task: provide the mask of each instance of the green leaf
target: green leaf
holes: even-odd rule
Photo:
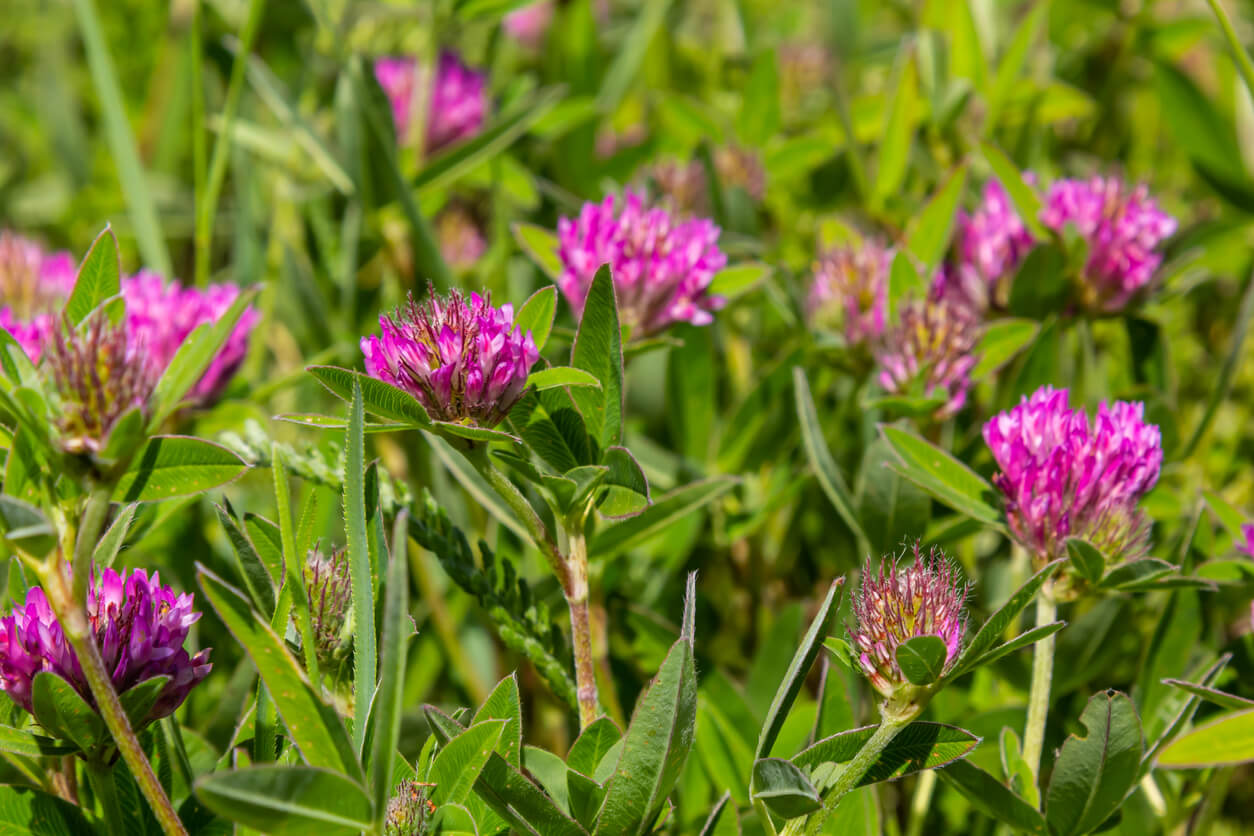
[[[432,158],[424,167],[412,184],[412,190],[424,196],[451,184],[464,174],[498,156],[552,108],[565,94],[565,86],[554,86],[535,92],[467,141],[461,142]]]
[[[247,513],[244,517],[244,528],[255,548],[258,556],[265,566],[271,578],[276,585],[280,583],[284,572],[284,557],[282,551],[281,533],[279,527],[269,520],[252,513]]]
[[[354,384],[360,387],[364,410],[374,415],[415,427],[426,427],[432,423],[426,410],[418,400],[408,393],[392,385],[360,373],[332,366],[309,366],[306,370],[316,378],[331,392],[347,403],[352,403]]]
[[[616,518],[633,517],[648,509],[650,502],[650,489],[643,470],[632,454],[626,448],[615,446],[606,449],[602,458],[607,470],[604,477],[597,482],[604,490],[598,502],[598,509],[604,517]]]
[[[688,577],[681,634],[665,658],[657,675],[638,699],[631,723],[622,741],[622,749],[613,773],[606,784],[606,794],[593,833],[603,836],[648,833],[678,778],[693,743],[697,703],[697,689],[693,648],[693,625],[695,605],[695,572]]]
[[[601,388],[601,383],[595,376],[588,372],[580,369],[569,367],[552,367],[531,373],[527,379],[527,385],[542,390],[566,386]]]
[[[747,262],[725,267],[714,275],[708,288],[709,295],[722,298],[730,301],[749,292],[770,277],[773,271],[772,266],[759,262]]]
[[[380,821],[393,788],[392,768],[400,740],[408,642],[413,632],[409,609],[409,585],[408,514],[402,510],[395,519],[392,547],[388,562],[384,587],[383,628],[379,657],[379,679],[370,714],[371,723],[372,753],[368,772],[371,779],[372,799]]]
[[[968,670],[995,645],[1021,613],[1034,599],[1039,590],[1059,567],[1063,561],[1057,560],[1043,567],[1024,583],[981,627],[955,660],[948,677],[955,678]]]
[[[325,769],[306,766],[272,766],[266,765],[212,773],[197,780],[195,790],[197,798],[216,814],[250,828],[270,834],[351,834],[371,831],[373,825],[370,800],[358,784],[347,777]]]
[[[586,831],[557,806],[554,801],[533,782],[497,753],[493,751],[474,786],[475,792],[497,815],[522,833],[558,836],[587,836]],[[423,709],[434,735],[445,744],[464,730],[460,723],[432,706],[424,706]]]
[[[0,527],[4,529],[5,540],[17,546],[27,553],[38,558],[43,558],[56,547],[58,541],[57,532],[52,523],[39,508],[19,498],[5,494],[0,496]]]
[[[906,251],[898,251],[892,261],[889,274],[887,311],[890,316],[899,311],[906,300],[925,296],[927,286],[911,261],[911,257]]]
[[[805,373],[800,367],[793,367],[793,378],[796,408],[807,457],[819,483],[839,515],[854,536],[860,553],[869,554],[871,550],[866,534],[862,529],[855,511],[854,499],[826,444]]]
[[[1027,255],[1012,280],[1009,304],[1009,311],[1016,316],[1038,319],[1061,313],[1067,308],[1072,290],[1066,271],[1066,255],[1060,247],[1051,243],[1035,246]]]
[[[754,756],[755,760],[767,758],[808,675],[819,652],[831,611],[836,604],[844,582],[844,577],[832,581],[824,600],[792,659],[768,710],[762,726]]]
[[[527,772],[547,793],[562,811],[570,812],[571,807],[567,779],[568,771],[562,759],[549,751],[529,745],[523,749],[522,763]]]
[[[1014,651],[1035,643],[1059,631],[1067,625],[1065,621],[1056,621],[1047,624],[1032,628],[1014,638],[992,648],[979,656],[971,659],[968,665],[964,665],[964,670],[977,668],[991,663]]]
[[[522,710],[516,674],[511,674],[500,681],[474,715],[473,723],[477,724],[490,719],[502,720],[505,724],[494,749],[511,765],[516,768],[521,767],[522,731]]]
[[[966,730],[950,725],[918,721],[910,724],[891,741],[861,780],[859,787],[896,778],[921,770],[943,766],[967,755],[979,744],[980,739]],[[869,726],[839,733],[818,741],[792,758],[792,762],[814,776],[816,768],[828,764],[839,766],[849,763],[875,732],[876,727]]]
[[[986,96],[988,100],[984,123],[984,134],[989,135],[999,126],[1001,112],[1008,101],[1026,65],[1032,44],[1036,41],[1038,33],[1044,26],[1050,5],[1046,0],[1036,0],[1030,12],[1025,15],[1017,28],[999,63]]]
[[[426,779],[437,786],[432,790],[431,800],[438,806],[464,803],[489,759],[493,754],[507,724],[504,720],[490,719],[477,722],[439,748]]]
[[[603,78],[596,100],[597,110],[603,114],[611,114],[617,109],[643,62],[650,43],[660,29],[670,5],[670,0],[645,0],[640,6],[640,11],[616,53]]]
[[[1164,679],[1164,684],[1181,689],[1212,703],[1228,709],[1237,710],[1243,710],[1254,708],[1254,701],[1209,687],[1177,679]]]
[[[896,78],[896,84],[891,100],[886,106],[872,196],[872,204],[882,206],[885,200],[898,191],[904,181],[908,169],[909,155],[919,109],[918,84],[914,47],[910,42],[904,42],[899,59],[900,63]]]
[[[275,612],[276,598],[275,582],[267,565],[263,563],[255,547],[225,507],[214,504],[220,522],[226,532],[236,558],[240,576],[254,606],[264,615],[271,615]]]
[[[520,249],[551,279],[557,280],[563,272],[563,264],[559,254],[559,239],[552,231],[532,224],[517,222],[510,226],[514,237]],[[516,321],[521,324],[524,311],[534,302],[541,306],[539,310],[549,310],[548,316],[536,316],[536,322],[547,320],[551,328],[552,313],[555,309],[556,297],[556,287],[550,286],[536,292],[520,310]],[[538,334],[535,338],[537,346],[542,347]],[[547,339],[548,331],[547,327],[544,332]]]
[[[1221,114],[1188,75],[1168,63],[1157,60],[1154,64],[1154,81],[1164,112],[1171,114],[1171,118],[1165,120],[1167,130],[1184,149],[1196,165],[1227,183],[1242,183],[1247,179],[1243,170],[1236,131],[1230,121]]]
[[[1247,707],[1243,710],[1223,715],[1174,740],[1163,749],[1157,759],[1158,766],[1171,769],[1189,769],[1240,764],[1254,761],[1254,709]]]
[[[257,295],[257,289],[249,289],[239,293],[229,308],[214,323],[203,323],[195,328],[182,343],[159,379],[151,397],[153,411],[148,423],[149,433],[157,430],[177,411],[186,395],[202,378],[214,359],[232,335],[237,324]]]
[[[79,747],[72,745],[63,745],[53,738],[5,725],[0,725],[0,751],[35,757],[52,757],[75,752]]]
[[[763,801],[770,810],[785,819],[792,819],[821,809],[822,803],[817,790],[804,772],[790,761],[777,758],[765,758],[755,761],[753,768],[754,799]]]
[[[1002,529],[1002,514],[995,504],[996,494],[989,483],[953,456],[916,435],[897,427],[883,426],[880,431],[902,461],[898,472],[943,503],[967,516],[998,528]]]
[[[252,659],[276,706],[290,737],[307,763],[356,777],[361,775],[360,767],[337,712],[321,700],[286,645],[260,614],[251,609],[244,596],[203,566],[197,564],[198,580],[205,595],[227,628]]]
[[[622,733],[612,719],[604,715],[596,720],[583,730],[567,754],[566,762],[568,767],[586,776],[594,775],[608,752],[622,739]]]
[[[1120,692],[1108,691],[1092,696],[1079,719],[1087,731],[1085,736],[1070,735],[1064,743],[1057,758],[1045,799],[1045,813],[1051,832],[1057,836],[1076,836],[1093,832],[1120,807],[1127,793],[1137,783],[1144,744],[1140,721],[1132,701]]]
[[[599,528],[590,543],[589,552],[593,559],[602,559],[634,547],[658,534],[671,524],[719,498],[738,484],[738,479],[728,476],[718,476],[685,485],[657,498],[645,510],[633,517]]]
[[[956,789],[979,811],[1012,827],[1016,832],[1029,834],[1033,836],[1046,836],[1047,830],[1044,818],[1038,810],[987,772],[967,760],[958,760],[936,774]]]
[[[590,435],[603,449],[621,442],[623,407],[623,369],[620,327],[614,288],[608,264],[598,269],[589,290],[572,351],[571,366],[590,372],[602,384],[600,389],[577,388],[569,391],[586,424]]]
[[[148,713],[155,704],[162,691],[172,677],[163,675],[149,678],[134,685],[119,695],[119,699],[133,729],[141,729],[145,724]]]
[[[185,436],[157,436],[150,439],[134,458],[128,470],[118,479],[112,499],[117,502],[152,502],[202,493],[232,481],[248,470],[248,465],[235,453],[220,445],[197,438]]]
[[[731,807],[730,819],[731,825],[730,831],[738,835],[740,831],[739,823],[736,819],[737,815],[734,804],[728,805],[731,798],[730,792],[725,792],[714,806],[706,820],[698,836],[715,836],[716,833],[723,832],[724,828],[720,827],[725,812]]]
[[[1020,219],[1036,239],[1042,241],[1049,240],[1052,236],[1039,219],[1042,208],[1042,204],[1034,189],[1026,183],[1017,166],[997,147],[991,143],[986,142],[981,144],[982,154],[998,181],[1005,190]],[[1042,2],[1037,4],[1037,8],[1043,8],[1046,4]]]
[[[776,135],[780,126],[779,79],[775,50],[767,49],[760,52],[754,60],[743,86],[742,104],[737,121],[737,133],[747,146],[760,148]]]
[[[1066,546],[1071,563],[1079,575],[1091,583],[1096,583],[1101,579],[1107,561],[1102,552],[1090,543],[1080,538],[1071,537],[1066,540]]]
[[[85,817],[81,808],[54,796],[39,791],[17,786],[3,785],[0,789],[0,836],[96,836],[99,832]]]
[[[1040,324],[1031,320],[1007,318],[993,321],[984,326],[981,337],[974,351],[979,358],[971,373],[972,379],[981,380],[1002,367],[1034,340],[1040,329]]]
[[[947,650],[944,640],[936,636],[915,636],[899,645],[895,653],[896,662],[907,679],[916,686],[927,686],[937,681],[943,673],[947,656]]]
[[[359,695],[372,694],[375,684],[377,657],[374,618],[375,607],[374,584],[366,530],[363,388],[355,378],[352,388],[349,423],[345,439],[345,462],[343,480],[343,506],[350,572],[352,603],[356,627],[353,644],[354,672],[354,692]],[[360,754],[364,743],[370,701],[358,698],[354,707],[353,748]]]
[[[133,503],[124,506],[98,543],[93,553],[93,563],[100,567],[108,567],[112,565],[124,544],[139,505]]]
[[[548,285],[532,294],[518,311],[514,318],[514,324],[524,335],[530,333],[538,350],[542,351],[548,340],[553,324],[556,311],[557,291],[556,286]]]
[[[537,456],[560,472],[565,473],[579,466],[597,464],[584,420],[567,390],[559,389],[540,392],[527,391],[509,414],[508,424]]]
[[[65,306],[64,313],[71,326],[77,326],[94,310],[107,300],[120,294],[120,264],[117,239],[110,226],[106,227],[95,240],[79,268],[73,289]]]
[[[1105,575],[1098,584],[1099,588],[1115,590],[1133,588],[1150,581],[1161,578],[1174,572],[1176,567],[1167,561],[1147,557],[1126,562],[1114,568]]]
[[[103,722],[99,715],[66,680],[51,672],[41,671],[33,678],[31,696],[35,718],[45,730],[59,739],[71,741],[84,751],[91,749],[106,734]]]
[[[930,519],[932,504],[930,496],[895,471],[892,466],[897,462],[896,455],[883,438],[874,438],[864,451],[856,484],[856,500],[863,529],[870,540],[871,551],[877,555],[894,551],[903,543],[918,535]],[[934,412],[933,408],[927,410],[927,414]]]
[[[956,220],[959,203],[964,191],[967,173],[967,165],[962,165],[948,179],[916,217],[910,229],[907,239],[907,248],[921,266],[923,275],[930,275],[940,263],[948,247]]]

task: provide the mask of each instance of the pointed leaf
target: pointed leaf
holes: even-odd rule
[[[1107,561],[1102,553],[1090,543],[1080,538],[1071,537],[1066,540],[1066,547],[1072,564],[1079,575],[1090,582],[1095,583],[1101,579]]]
[[[992,526],[1002,527],[1002,515],[996,504],[996,494],[989,483],[953,456],[918,436],[895,426],[881,426],[881,432],[901,460],[900,473],[939,500],[960,513]]]
[[[571,367],[551,367],[531,373],[527,379],[527,385],[539,390],[568,386],[578,387],[582,386],[600,388],[600,381],[589,372]]]
[[[59,739],[71,741],[84,750],[90,750],[106,733],[102,719],[66,680],[51,672],[41,671],[33,677],[31,696],[35,717],[44,729]]]
[[[980,742],[980,738],[956,726],[927,722],[914,722],[901,731],[888,745],[860,781],[860,786],[900,777],[924,769],[931,769],[948,764],[969,754]],[[868,726],[836,734],[815,743],[792,758],[792,762],[814,776],[816,768],[826,764],[844,765],[851,761],[875,732],[876,727]]]
[[[817,791],[805,773],[790,761],[776,758],[766,758],[755,761],[753,768],[754,799],[763,801],[771,811],[785,819],[790,819],[805,815],[821,808],[822,802]]]
[[[1243,710],[1222,715],[1173,741],[1162,750],[1157,759],[1159,767],[1175,769],[1189,769],[1241,764],[1254,761],[1254,710],[1248,707]]]
[[[253,766],[242,769],[215,772],[198,778],[195,788],[197,798],[211,810],[224,818],[268,834],[353,834],[371,830],[373,826],[370,801],[360,786],[348,778],[329,770],[305,766]]]
[[[75,327],[104,301],[120,294],[120,264],[117,239],[110,226],[106,226],[93,243],[79,268],[72,292],[66,303],[64,313],[70,324]]]
[[[583,730],[568,752],[566,762],[569,768],[588,776],[594,775],[605,756],[622,739],[622,733],[612,719],[603,715]]]
[[[930,275],[940,262],[948,247],[957,216],[958,205],[965,188],[967,169],[963,164],[949,178],[916,217],[908,236],[907,244],[909,251],[920,264],[924,275]]]
[[[426,780],[436,785],[431,794],[431,801],[439,806],[446,804],[462,804],[466,800],[485,766],[496,749],[507,724],[505,720],[489,719],[477,722],[439,748],[433,761]]]
[[[973,661],[981,657],[992,648],[1024,609],[1032,602],[1040,589],[1058,568],[1062,561],[1058,560],[1047,565],[1037,572],[1026,582],[989,618],[958,656],[947,678],[955,678],[968,670]]]
[[[936,682],[942,675],[947,657],[947,650],[944,640],[937,636],[915,636],[899,645],[895,654],[896,661],[902,672],[911,683],[917,686],[925,686]]]
[[[572,351],[571,366],[591,373],[601,384],[601,389],[575,388],[570,390],[570,394],[587,424],[590,435],[602,449],[621,443],[623,407],[623,365],[619,315],[609,265],[603,265],[597,272],[589,289]]]
[[[504,725],[495,749],[512,767],[521,768],[522,725],[521,702],[516,674],[511,674],[500,681],[474,715],[473,723],[478,724],[490,719],[497,719],[503,721]]]
[[[118,502],[152,502],[202,493],[232,481],[248,470],[248,465],[235,453],[220,445],[190,436],[157,436],[150,439],[134,458],[129,468],[118,480],[112,498]]]
[[[937,772],[940,777],[960,792],[977,810],[1010,826],[1018,833],[1025,833],[1031,836],[1047,836],[1046,822],[1038,810],[999,781],[992,775],[967,760],[960,760]]]
[[[589,551],[593,559],[601,559],[637,546],[662,531],[673,522],[716,500],[740,483],[734,477],[720,476],[691,483],[676,489],[658,498],[647,508],[635,516],[613,524],[600,527],[590,543]]]
[[[393,785],[392,767],[400,740],[408,641],[413,631],[409,612],[408,539],[408,514],[403,511],[396,516],[392,545],[384,587],[383,632],[379,653],[379,680],[371,710],[372,752],[370,767],[372,782],[372,798],[376,811],[385,810]]]
[[[332,366],[311,366],[306,369],[329,391],[348,403],[352,403],[354,384],[361,388],[363,409],[374,415],[414,427],[425,427],[431,424],[430,416],[420,402],[410,394],[392,385],[360,373]]]
[[[870,554],[869,542],[858,521],[854,499],[826,444],[804,371],[799,367],[794,367],[793,376],[796,409],[801,427],[802,438],[810,464],[821,486],[839,515],[854,535],[861,553]]]
[[[345,440],[345,462],[343,482],[343,505],[350,572],[352,604],[356,627],[353,644],[354,692],[359,695],[372,693],[375,685],[377,657],[374,618],[375,609],[374,584],[366,527],[364,439],[364,399],[361,379],[353,379],[349,423]],[[355,751],[362,753],[370,701],[359,698],[354,705],[353,743]]]

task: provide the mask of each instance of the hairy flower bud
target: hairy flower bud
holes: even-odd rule
[[[183,647],[192,624],[199,619],[190,594],[179,594],[160,584],[159,576],[136,568],[125,579],[111,568],[105,568],[90,583],[87,608],[90,629],[116,690],[121,693],[150,678],[170,676],[141,725],[172,714],[211,669],[208,648],[191,657]],[[32,683],[38,672],[50,672],[64,679],[94,708],[95,702],[77,658],[40,587],[29,589],[24,603],[0,620],[0,688],[25,710],[32,713]]]
[[[941,550],[935,547],[925,555],[917,542],[913,547],[914,561],[906,567],[891,558],[885,558],[876,573],[868,561],[864,566],[861,589],[852,602],[856,624],[849,629],[860,666],[874,688],[885,698],[912,700],[918,688],[907,680],[896,660],[896,648],[912,638],[934,635],[943,641],[946,649],[945,671],[951,666],[960,651],[965,631],[965,604],[968,587],[957,578],[954,567]]]
[[[513,322],[513,306],[492,307],[489,297],[472,294],[468,300],[455,291],[443,300],[433,293],[420,305],[411,294],[407,305],[393,316],[380,316],[381,335],[362,337],[361,345],[368,374],[411,393],[438,420],[492,427],[500,422],[522,395],[529,371],[540,356],[530,332],[524,334]]]
[[[993,482],[1004,495],[1008,524],[1014,536],[1041,563],[1066,555],[1065,539],[1073,536],[1087,539],[1113,559],[1133,559],[1143,556],[1147,546],[1148,522],[1136,506],[1141,497],[1156,483],[1163,458],[1159,428],[1143,421],[1143,404],[1120,402],[1100,406],[1092,425],[1083,410],[1073,410],[1068,403],[1068,392],[1045,386],[1007,412],[1000,413],[984,425],[984,437],[1000,469]]]
[[[714,275],[726,265],[726,257],[717,247],[720,229],[707,219],[694,219],[678,222],[662,208],[646,208],[640,194],[627,193],[621,211],[616,211],[616,199],[611,195],[599,204],[585,203],[577,219],[561,218],[558,225],[559,253],[564,268],[557,283],[576,313],[580,314],[597,270],[608,263],[615,288],[621,322],[637,337],[653,335],[681,320],[702,326],[713,321],[711,312],[723,306],[725,300],[707,294]]]
[[[849,346],[865,345],[878,339],[884,334],[887,305],[888,280],[894,253],[877,242],[869,241],[858,247],[842,246],[824,252],[814,266],[812,283],[807,299],[808,316],[812,325],[842,331]]]
[[[67,328],[50,336],[45,343],[44,366],[56,395],[57,428],[62,447],[69,453],[96,453],[102,449],[118,419],[134,408],[145,409],[160,372],[142,341],[133,339],[125,322],[113,323],[103,310],[75,329]]]
[[[429,85],[426,117],[425,150],[429,153],[473,136],[481,130],[487,108],[486,81],[483,75],[469,68],[454,52],[444,51],[439,57],[432,82],[428,82],[418,63],[410,58],[383,58],[375,62],[374,69],[377,80],[389,98],[399,142],[409,144],[418,138],[411,135],[416,128],[412,110],[417,90]]]
[[[428,832],[436,807],[429,797],[430,789],[435,785],[405,778],[398,786],[396,794],[389,800],[386,810],[385,821],[385,836],[423,836]]]
[[[351,596],[350,572],[346,548],[339,548],[324,556],[317,548],[308,554],[304,568],[304,582],[309,603],[318,664],[330,668],[337,667],[344,659],[352,644],[354,624]]]
[[[901,312],[899,322],[887,333],[877,355],[879,384],[886,392],[939,399],[943,401],[935,413],[938,418],[952,417],[965,405],[971,383],[970,374],[978,359],[974,352],[978,334],[977,323],[966,309],[943,300],[928,300],[907,305]]]

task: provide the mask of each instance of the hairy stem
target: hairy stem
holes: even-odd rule
[[[570,545],[570,555],[567,562],[569,583],[565,590],[570,613],[577,692],[581,729],[587,728],[600,714],[588,603],[588,567],[586,541],[581,523],[568,533]]]
[[[1056,638],[1052,634],[1034,644],[1032,674],[1023,746],[1023,757],[1031,772],[1034,786],[1039,786],[1040,767],[1046,722],[1049,708]],[[1056,620],[1056,604],[1053,594],[1053,582],[1046,582],[1036,600],[1036,623],[1038,627],[1048,625]]]
[[[62,568],[62,561],[53,559],[41,573],[41,581],[50,604],[78,661],[100,714],[114,741],[163,830],[169,836],[186,836],[187,832],[146,757],[101,658],[90,628],[85,608],[73,598]]]
[[[122,826],[123,818],[111,769],[101,761],[93,759],[86,762],[86,771],[89,785],[100,804],[107,831],[112,836],[120,836],[125,832]]]

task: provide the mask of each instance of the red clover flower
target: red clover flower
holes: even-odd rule
[[[487,108],[486,83],[484,75],[471,69],[454,53],[445,50],[439,57],[434,74],[434,82],[430,84],[426,121],[425,150],[429,153],[476,135],[482,128]],[[410,135],[415,127],[411,110],[417,89],[428,84],[417,62],[410,58],[391,57],[377,60],[374,65],[375,76],[389,99],[399,141],[405,145],[416,139]]]
[[[935,413],[937,418],[948,418],[958,413],[965,404],[971,383],[971,372],[978,359],[974,351],[978,335],[977,322],[967,309],[947,301],[930,299],[906,305],[901,312],[899,322],[886,334],[877,358],[879,369],[878,382],[886,392],[906,395],[911,394],[944,400]]]
[[[808,316],[812,324],[842,329],[848,346],[864,345],[879,339],[884,334],[887,309],[888,280],[894,253],[877,242],[869,241],[860,246],[841,246],[823,253],[814,265],[812,283],[807,299]]]

